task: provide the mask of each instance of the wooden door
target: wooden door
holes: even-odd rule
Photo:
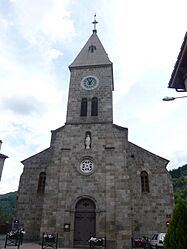
[[[77,203],[75,213],[74,233],[74,247],[87,247],[89,246],[89,242],[87,241],[91,238],[89,237],[95,237],[96,223],[95,205],[93,201],[89,199],[82,199]]]

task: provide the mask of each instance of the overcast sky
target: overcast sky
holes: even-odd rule
[[[114,84],[115,90],[113,95],[114,111],[114,124],[129,128],[129,140],[134,143],[156,154],[169,160],[168,169],[176,168],[187,163],[187,119],[186,115],[187,99],[179,99],[172,102],[163,102],[162,97],[167,96],[179,96],[183,94],[167,88],[169,80],[187,29],[187,20],[186,16],[187,0],[68,0],[0,0],[0,138],[3,142],[1,152],[9,157],[5,162],[4,168],[0,185],[0,194],[18,190],[19,178],[23,169],[21,161],[49,147],[51,131],[60,127],[65,124],[68,91],[70,74],[68,67],[77,55],[92,33],[93,26],[91,23],[96,12],[98,23],[97,27],[98,35],[114,66]]]

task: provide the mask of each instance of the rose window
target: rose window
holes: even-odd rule
[[[84,174],[88,173],[92,172],[92,171],[94,167],[94,166],[93,162],[89,159],[86,159],[82,161],[80,165],[80,168],[81,172],[86,173]]]

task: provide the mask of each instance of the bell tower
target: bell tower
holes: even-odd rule
[[[166,169],[168,160],[154,154],[129,141],[127,128],[113,124],[113,109],[112,102],[113,80],[113,67],[97,35],[96,25],[98,21],[94,20],[94,28],[93,32],[83,48],[70,66],[70,81],[67,111],[66,124],[52,131],[50,147],[22,161],[24,168],[20,181],[18,195],[16,219],[20,220],[27,232],[25,238],[36,241],[42,238],[44,232],[51,234],[58,233],[59,247],[73,249],[89,248],[89,237],[106,238],[107,249],[132,249],[132,237],[138,238],[144,235],[149,237],[157,231],[167,231],[166,218],[171,214],[173,202],[172,187],[170,176]]]
[[[70,71],[70,81],[68,102],[67,111],[66,124],[103,123],[112,123],[113,121],[112,93],[113,89],[113,67],[112,63],[109,59],[107,54],[97,35],[96,25],[98,21],[94,20],[94,27],[93,32],[87,42],[73,62],[69,67]]]

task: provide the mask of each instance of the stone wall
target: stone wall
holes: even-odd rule
[[[72,125],[68,124],[52,132],[51,144],[50,148],[24,161],[24,171],[20,181],[18,204],[18,212],[17,217],[24,222],[27,234],[25,238],[32,239],[38,239],[45,232],[53,233],[58,231],[60,244],[68,248],[72,248],[74,239],[74,227],[75,207],[77,202],[82,198],[89,198],[96,204],[96,235],[102,237],[106,235],[109,248],[130,248],[132,236],[139,237],[143,235],[149,236],[156,232],[164,232],[166,229],[166,216],[171,214],[173,201],[172,188],[171,180],[166,168],[168,161],[158,156],[139,147],[128,141],[128,129],[110,124],[82,124]],[[38,176],[41,171],[45,171],[47,177],[46,181],[45,194],[40,196],[37,192]],[[95,165],[92,173],[86,174],[82,173],[80,169],[80,162],[86,158],[91,159]],[[140,173],[144,170],[148,172],[149,178],[150,191],[147,193],[141,193],[141,184]],[[88,130],[91,134],[91,149],[85,149],[85,135]],[[64,232],[64,223],[70,224],[70,232]]]
[[[128,167],[130,175],[132,204],[131,203],[132,215],[132,219],[133,235],[136,237],[140,237],[144,235],[149,237],[155,233],[160,232],[166,232],[167,227],[166,226],[167,216],[171,215],[172,211],[173,203],[173,193],[171,177],[168,172],[166,168],[168,161],[150,152],[145,150],[140,147],[129,142],[128,157]],[[141,189],[141,176],[140,178],[141,171],[145,171],[148,173],[149,181],[149,192],[142,192]]]
[[[31,240],[35,240],[39,239],[40,229],[41,225],[41,221],[43,202],[44,195],[40,193],[37,193],[38,184],[39,176],[41,172],[45,172],[48,164],[49,153],[49,149],[37,154],[23,161],[24,169],[20,179],[20,182],[18,191],[17,210],[16,217],[24,226],[26,232],[25,239]]]
[[[78,123],[76,124],[84,123],[95,123],[108,122],[112,123],[113,118],[112,103],[112,70],[111,66],[103,67],[105,66],[92,68],[75,69],[71,71],[71,75],[69,93],[68,101],[67,114],[66,123]],[[99,82],[99,86],[91,91],[88,90],[86,92],[81,86],[81,81],[84,77],[89,75],[93,75],[98,78]],[[86,97],[88,100],[88,114],[85,118],[80,116],[81,99]],[[91,100],[94,96],[98,98],[98,112],[99,110],[98,116],[91,116]]]
[[[96,231],[98,236],[103,236],[106,234],[111,243],[116,243],[116,240],[121,241],[130,236],[130,216],[129,205],[130,197],[128,177],[126,165],[126,155],[124,152],[127,146],[127,129],[116,129],[117,126],[100,124],[91,125],[87,124],[84,125],[67,125],[58,130],[53,132],[51,148],[51,164],[47,170],[47,174],[50,179],[47,181],[44,205],[42,231],[47,231],[54,232],[54,226],[55,222],[59,234],[63,236],[63,242],[64,246],[73,247],[73,238],[74,216],[75,206],[78,199],[86,196],[94,200],[97,208],[96,221],[97,219],[97,227]],[[85,158],[90,158],[94,163],[94,169],[92,173],[88,175],[82,174],[80,170],[80,163]],[[84,140],[86,131],[91,131],[92,144],[89,150],[85,149]],[[63,223],[69,223],[72,229],[70,233],[63,234]],[[116,229],[120,231],[118,238],[116,236]],[[53,190],[58,187],[58,194]],[[125,227],[123,222],[122,216],[125,220]]]

